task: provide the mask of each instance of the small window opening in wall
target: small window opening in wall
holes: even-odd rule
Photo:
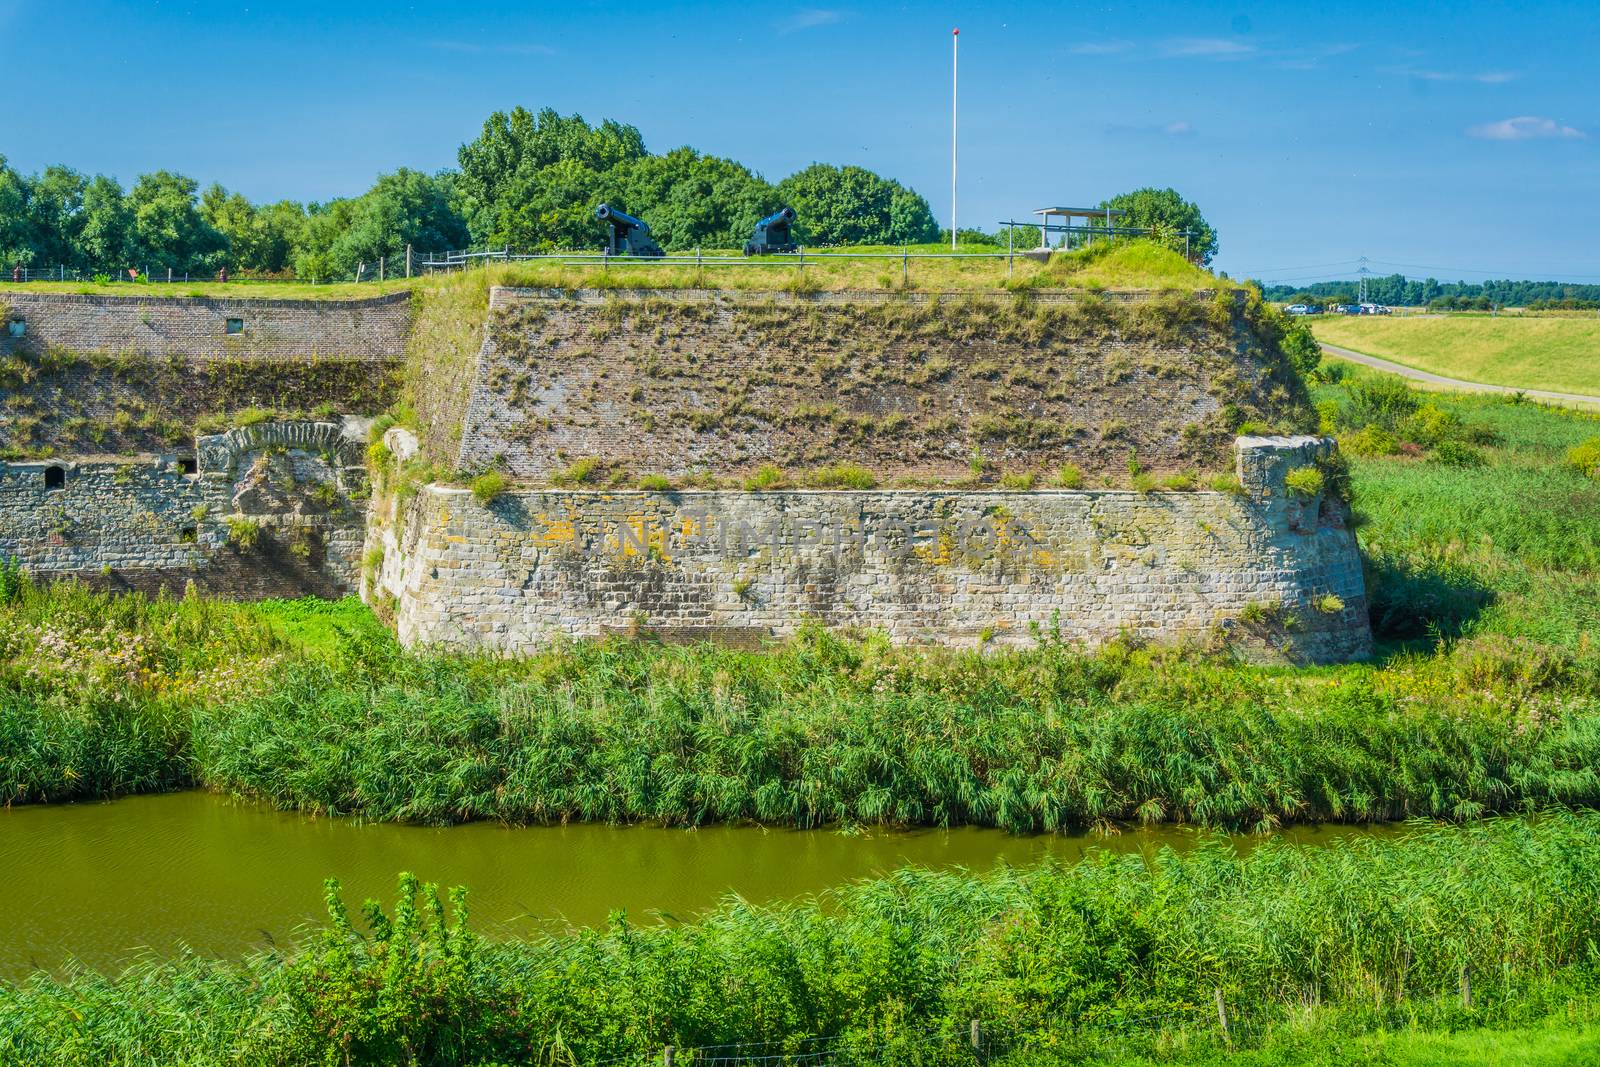
[[[10,318],[7,324],[9,336],[19,338],[25,336],[26,332],[26,320],[22,317],[19,316]]]
[[[244,330],[244,320],[241,318],[230,318],[226,318],[226,333],[230,335],[242,334]]]
[[[180,457],[178,461],[178,465],[182,473],[188,475],[192,475],[197,473],[197,459],[194,457]]]
[[[198,527],[190,525],[182,528],[180,532],[180,542],[186,544],[193,544],[198,542]]]
[[[45,469],[44,476],[44,485],[47,490],[60,489],[64,487],[66,473],[65,468],[58,466],[50,466]]]

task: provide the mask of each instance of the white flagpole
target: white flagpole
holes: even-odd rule
[[[956,252],[957,244],[957,141],[956,137],[957,123],[957,79],[959,28],[954,28],[952,36],[952,181],[951,208],[951,250]]]

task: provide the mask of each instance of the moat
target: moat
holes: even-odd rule
[[[487,823],[429,828],[308,817],[197,791],[94,803],[19,807],[0,811],[0,964],[0,978],[13,979],[74,961],[111,972],[145,952],[168,956],[186,946],[204,955],[237,957],[253,950],[287,946],[322,918],[322,879],[337,876],[352,904],[371,896],[389,902],[397,873],[407,869],[428,882],[469,886],[473,929],[490,937],[525,937],[571,925],[600,925],[611,911],[625,910],[635,922],[688,919],[735,893],[752,902],[794,899],[905,865],[982,870],[1054,859],[1069,863],[1095,847],[1121,852],[1192,848],[1203,837],[1190,829],[1169,827],[1116,834],[1015,836],[996,830],[962,829],[855,833],[715,827],[692,830],[588,824],[519,828]],[[1405,828],[1330,826],[1285,830],[1286,840],[1321,845],[1343,837],[1402,834]],[[1235,845],[1247,850],[1265,837],[1241,835]]]

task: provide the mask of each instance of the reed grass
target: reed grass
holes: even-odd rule
[[[406,875],[391,912],[369,903],[355,919],[330,884],[327,928],[294,949],[227,965],[195,958],[142,962],[116,978],[81,972],[0,986],[0,1060],[9,1063],[650,1063],[672,1044],[688,1064],[710,1058],[693,1050],[747,1042],[728,1054],[801,1055],[823,1037],[835,1063],[969,1063],[968,1019],[983,1021],[995,1062],[1215,1061],[1224,1049],[1213,1006],[1219,991],[1234,1021],[1228,1039],[1260,1062],[1306,1062],[1292,1053],[1402,1031],[1448,1041],[1453,1030],[1550,1022],[1556,1032],[1595,1020],[1600,815],[1555,814],[1318,848],[1266,843],[1240,858],[1224,842],[1146,857],[1096,854],[1070,867],[1050,865],[978,876],[907,869],[793,905],[752,906],[736,899],[697,922],[636,922],[618,914],[604,931],[558,932],[527,941],[486,943],[465,925],[465,894],[453,893],[450,906]],[[1122,1032],[1116,1044],[1092,1044],[1095,1035]]]

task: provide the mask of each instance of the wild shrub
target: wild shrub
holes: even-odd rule
[[[1459,467],[1481,467],[1488,461],[1481,451],[1459,441],[1451,440],[1443,440],[1438,443],[1431,452],[1430,457],[1433,461]]]
[[[472,479],[469,486],[474,498],[478,503],[486,506],[504,493],[508,485],[507,477],[501,471],[488,471]]]
[[[747,491],[761,491],[770,489],[781,488],[785,483],[785,478],[781,469],[771,463],[762,465],[749,477],[743,483],[743,488]]]
[[[812,472],[806,481],[815,488],[841,488],[863,490],[875,488],[877,481],[876,476],[870,471],[858,465],[846,463],[820,468]]]
[[[1595,437],[1584,441],[1568,449],[1565,456],[1566,466],[1592,479],[1600,480],[1600,437]]]
[[[1307,499],[1318,496],[1326,487],[1326,479],[1324,473],[1317,466],[1303,466],[1290,471],[1285,475],[1285,487],[1295,495]]]
[[[1363,377],[1349,389],[1349,400],[1342,412],[1343,424],[1355,430],[1374,424],[1391,433],[1399,432],[1404,421],[1417,412],[1421,402],[1401,378],[1382,374]]]

